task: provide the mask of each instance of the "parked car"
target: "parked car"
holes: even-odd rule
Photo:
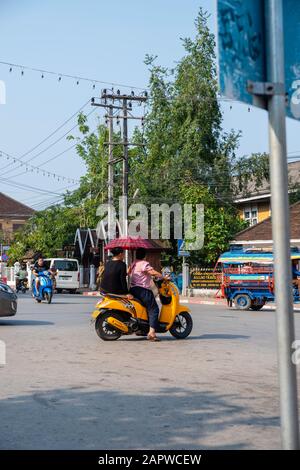
[[[63,290],[67,290],[72,293],[76,293],[79,288],[79,265],[78,260],[74,259],[64,258],[50,258],[45,260],[46,264],[49,269],[54,268],[57,270],[57,273],[55,281],[56,285],[56,290],[59,294]]]
[[[17,296],[15,293],[7,284],[0,282],[0,317],[13,316],[17,313]]]

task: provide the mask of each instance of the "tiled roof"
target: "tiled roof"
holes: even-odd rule
[[[35,211],[31,208],[2,193],[0,191],[0,217],[21,217],[19,218],[25,217],[29,217],[33,215]]]
[[[265,178],[258,188],[254,180],[250,178],[247,183],[247,187],[243,189],[243,191],[239,193],[238,190],[235,199],[238,200],[247,197],[257,196],[258,197],[264,195],[270,194],[271,190],[270,189],[270,184]],[[288,164],[288,168],[289,180],[290,184],[295,184],[300,183],[300,161],[296,161]]]

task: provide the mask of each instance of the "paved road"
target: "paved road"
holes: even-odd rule
[[[96,299],[67,295],[57,295],[52,305],[36,305],[28,295],[20,298],[18,315],[12,319],[0,319],[0,339],[7,343],[7,366],[0,368],[0,449],[148,449],[253,449],[280,448],[278,409],[278,395],[275,342],[275,313],[271,311],[242,313],[219,306],[193,306],[194,330],[189,340],[177,341],[167,334],[160,343],[150,343],[142,338],[130,337],[111,343],[103,342],[97,337],[89,318]],[[300,339],[300,314],[296,312],[297,338]]]

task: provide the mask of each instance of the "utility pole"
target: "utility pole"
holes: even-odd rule
[[[281,422],[282,443],[285,450],[294,450],[299,449],[299,430],[297,396],[296,366],[292,362],[292,345],[295,339],[290,252],[290,230],[288,186],[287,151],[286,147],[285,86],[284,36],[283,31],[283,9],[282,0],[266,0],[265,6],[268,67],[268,81],[272,83],[275,91],[269,100],[270,169],[271,177],[272,207],[272,224],[273,228],[276,304],[278,347],[278,355],[280,390]]]
[[[113,225],[111,208],[113,207],[114,201],[114,177],[113,154],[113,148],[114,150],[113,141],[113,108],[111,104],[109,107],[109,150],[108,173],[108,203],[109,207],[108,212],[108,242],[113,238],[112,235]]]
[[[123,146],[124,150],[123,171],[123,182],[122,186],[123,204],[123,214],[124,220],[123,229],[123,233],[125,237],[128,235],[128,174],[129,170],[128,153],[128,125],[127,104],[127,100],[125,97],[123,100]]]
[[[123,109],[119,106],[115,106],[111,103],[107,105],[107,100],[104,98],[103,102],[98,103],[93,97],[90,105],[108,109],[108,113],[107,117],[109,126],[108,127],[109,132],[108,151],[109,155],[108,162],[108,221],[108,241],[114,238],[113,237],[114,230],[115,228],[113,224],[113,217],[112,210],[114,202],[114,163],[113,151],[114,147],[113,138],[114,126],[113,128],[114,110],[116,109],[118,110]]]
[[[144,120],[144,116],[138,117],[132,115],[132,103],[143,103],[147,101],[147,95],[146,91],[143,95],[136,96],[133,91],[131,94],[121,94],[119,90],[115,93],[104,89],[101,97],[104,102],[104,106],[108,107],[107,102],[110,101],[109,110],[111,110],[109,116],[110,122],[114,119],[123,120],[123,129],[122,142],[112,142],[112,138],[110,138],[108,143],[111,155],[114,146],[123,145],[123,155],[122,160],[123,164],[122,179],[122,192],[123,198],[122,213],[122,228],[123,236],[128,236],[128,211],[129,175],[129,146],[140,146],[140,144],[129,142],[128,137],[128,120],[141,120],[143,125]],[[113,115],[114,108],[120,110],[122,114]],[[110,165],[112,166],[119,161],[112,158],[110,161]]]

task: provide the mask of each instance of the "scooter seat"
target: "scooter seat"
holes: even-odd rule
[[[136,298],[133,298],[132,300],[138,303],[142,306],[145,307],[145,305],[141,302],[142,301]]]
[[[125,299],[127,298],[126,295],[121,295],[109,293],[101,291],[100,290],[100,294],[104,297],[106,297],[116,299]]]
[[[113,299],[118,299],[127,300],[131,301],[132,300],[138,303],[144,307],[145,307],[143,303],[138,299],[137,298],[129,299],[128,299],[126,295],[121,295],[108,293],[101,291],[100,290],[100,294],[104,297],[110,298]]]

